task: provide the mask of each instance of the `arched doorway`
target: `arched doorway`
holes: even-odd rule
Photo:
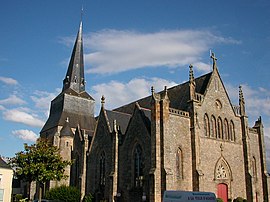
[[[217,197],[222,199],[223,201],[224,202],[228,202],[228,188],[227,184],[221,183],[219,185],[218,183],[217,190]]]

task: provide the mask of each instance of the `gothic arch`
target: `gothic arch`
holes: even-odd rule
[[[225,140],[229,140],[229,126],[228,121],[225,117],[224,124],[224,138]]]
[[[233,122],[231,119],[230,124],[230,133],[229,131],[230,135],[230,139],[231,141],[235,141],[235,127]]]
[[[99,160],[99,184],[103,186],[105,185],[106,181],[106,156],[105,151],[103,151],[100,153]]]
[[[176,173],[177,179],[183,179],[183,153],[181,147],[178,147],[176,153]]]
[[[133,161],[133,168],[134,186],[137,187],[141,187],[143,186],[143,182],[144,172],[143,173],[144,167],[144,153],[141,145],[137,142],[135,142],[132,154]]]
[[[214,173],[214,180],[222,181],[225,182],[223,181],[228,181],[228,182],[232,180],[232,173],[230,167],[228,163],[222,155],[218,160],[215,166]]]
[[[218,136],[219,139],[223,139],[223,128],[222,121],[220,117],[218,117],[217,127],[219,128],[217,130]]]
[[[209,118],[207,114],[208,113],[205,113],[204,118],[204,125],[205,135],[206,137],[210,137],[210,127]]]
[[[256,180],[257,182],[257,169],[256,160],[255,156],[253,156],[252,161],[252,176],[255,182]]]
[[[217,136],[216,123],[216,119],[214,115],[212,115],[211,118],[211,137],[216,138]]]

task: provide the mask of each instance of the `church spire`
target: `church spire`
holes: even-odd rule
[[[64,80],[63,81],[63,87],[62,91],[64,91],[69,88],[73,90],[78,93],[84,92],[85,90],[84,68],[83,48],[82,33],[82,22],[81,20],[75,43],[73,49],[71,57],[66,75]]]

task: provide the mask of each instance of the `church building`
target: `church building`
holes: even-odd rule
[[[40,137],[59,147],[61,156],[65,159],[74,161],[73,165],[67,168],[65,172],[70,177],[60,182],[48,182],[47,188],[63,184],[75,186],[81,190],[82,197],[90,193],[94,196],[94,201],[106,201],[137,202],[142,201],[161,202],[165,190],[205,191],[214,193],[225,202],[241,197],[249,201],[260,202],[269,201],[269,177],[267,172],[263,125],[261,117],[252,126],[248,126],[248,116],[245,109],[245,101],[241,86],[239,88],[239,102],[236,106],[232,104],[222,80],[220,76],[215,55],[211,56],[213,62],[212,71],[195,79],[192,65],[189,66],[189,81],[170,88],[164,87],[164,91],[158,92],[152,87],[150,95],[112,110],[106,108],[106,95],[101,97],[101,106],[98,116],[94,115],[95,100],[85,91],[82,26],[81,22],[79,29],[65,78],[64,77],[62,92],[51,102],[50,115],[40,133]]]

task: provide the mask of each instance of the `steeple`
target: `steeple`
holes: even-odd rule
[[[78,93],[84,92],[85,91],[85,87],[84,68],[83,47],[82,32],[82,22],[81,20],[75,43],[73,49],[71,57],[66,75],[64,80],[63,81],[63,87],[62,92],[70,88],[71,89]]]

